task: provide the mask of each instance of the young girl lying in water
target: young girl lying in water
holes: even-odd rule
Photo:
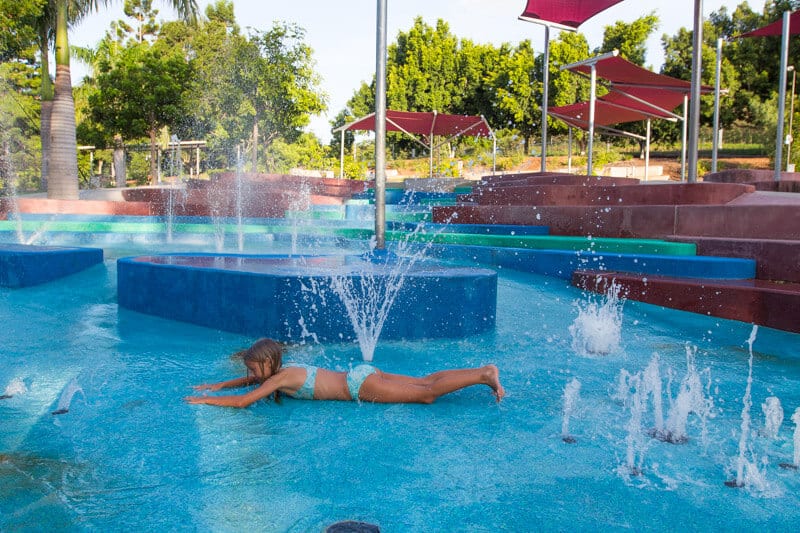
[[[246,394],[217,396],[190,396],[184,399],[189,403],[237,407],[244,407],[273,394],[283,393],[296,399],[335,400],[360,400],[379,403],[432,403],[440,396],[473,385],[484,384],[492,389],[497,402],[506,394],[499,380],[498,370],[494,364],[476,368],[439,371],[423,377],[415,377],[385,373],[370,365],[361,364],[346,372],[339,372],[301,364],[282,364],[282,345],[271,339],[264,338],[257,341],[249,348],[233,355],[243,359],[248,371],[247,376],[213,384],[204,384],[193,387],[199,391],[205,390],[212,391],[261,384]]]

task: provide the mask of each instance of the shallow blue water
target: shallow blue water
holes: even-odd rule
[[[442,369],[497,363],[508,395],[498,406],[486,387],[473,387],[442,398],[433,405],[383,405],[285,400],[279,405],[267,401],[242,410],[186,405],[182,400],[195,384],[243,375],[243,368],[227,356],[254,339],[125,311],[116,306],[115,257],[159,251],[157,247],[128,244],[107,249],[105,264],[54,283],[20,290],[0,289],[0,392],[21,381],[26,390],[0,402],[0,530],[112,530],[319,531],[338,520],[360,520],[380,525],[383,531],[661,530],[666,529],[795,531],[800,523],[800,473],[778,467],[793,457],[791,413],[800,405],[800,336],[761,328],[754,343],[752,428],[745,457],[762,468],[766,484],[735,489],[723,485],[735,476],[748,365],[750,325],[628,302],[624,303],[620,351],[604,356],[586,357],[574,354],[569,328],[588,296],[558,280],[501,270],[496,331],[460,340],[379,343],[373,363],[386,371],[419,375]],[[647,438],[639,460],[643,475],[631,476],[625,467],[630,413],[615,395],[620,369],[638,373],[658,352],[665,389],[672,370],[672,396],[686,370],[686,344],[697,348],[696,366],[711,378],[709,393],[714,405],[705,440],[697,417],[689,416],[689,442],[680,446]],[[286,358],[343,370],[361,360],[356,344],[298,346]],[[786,415],[777,440],[757,435],[765,420],[760,406],[771,394],[781,399]],[[577,443],[561,441],[563,388],[574,377],[583,384],[569,428]],[[78,388],[65,415],[51,416],[72,384]],[[197,250],[189,243],[168,251]],[[648,412],[643,425],[653,424]]]

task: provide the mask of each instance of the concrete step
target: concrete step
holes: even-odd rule
[[[593,270],[576,270],[572,276],[572,284],[578,288],[604,294],[613,282],[620,286],[622,295],[629,299],[705,315],[741,321],[800,334],[800,283],[782,283],[760,280],[740,280],[694,279]]]
[[[666,238],[673,241],[696,244],[698,254],[702,255],[749,258],[757,261],[756,278],[761,280],[784,281],[800,284],[800,240],[752,239],[746,238],[712,237],[680,235],[676,235]]]

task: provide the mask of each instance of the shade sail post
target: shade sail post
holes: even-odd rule
[[[682,131],[681,161],[681,181],[684,182],[687,180],[687,162],[687,147],[688,125],[688,94],[684,94],[683,108]]]
[[[386,178],[386,96],[387,34],[387,0],[377,0],[376,49],[375,142],[375,225],[376,249],[385,250],[385,200]]]
[[[492,165],[492,175],[494,176],[496,173],[496,164],[497,144],[497,140],[496,136],[493,131],[492,133],[493,149],[492,156],[493,154]]]
[[[703,33],[703,0],[695,0],[692,63],[691,88],[690,124],[689,131],[688,164],[688,182],[693,183],[697,182],[698,164],[699,136],[700,101],[701,89],[702,57]]]
[[[592,168],[592,156],[594,128],[595,103],[596,99],[596,84],[597,78],[596,65],[598,61],[619,55],[618,49],[585,60],[562,66],[561,70],[568,70],[581,66],[590,66],[590,91],[589,114],[587,151],[587,175],[593,175]]]
[[[780,181],[781,177],[783,132],[784,128],[785,112],[786,88],[788,63],[790,24],[791,11],[785,11],[783,15],[783,23],[780,64],[778,112],[774,174],[774,181]]]
[[[342,128],[340,138],[340,169],[339,178],[342,179],[344,178],[344,154],[345,134],[345,130]]]
[[[649,178],[649,171],[650,151],[651,129],[651,119],[647,118],[646,129],[645,154],[645,162],[644,179],[646,183]]]
[[[593,141],[595,125],[596,89],[596,67],[595,63],[591,63],[590,80],[590,93],[589,116],[589,124],[587,150],[587,175],[593,175]]]
[[[549,100],[549,69],[550,47],[550,26],[544,25],[545,33],[544,31],[545,38],[543,64],[543,91],[541,115],[542,124],[541,129],[542,148],[541,157],[541,163],[540,168],[541,172],[546,172],[547,145],[548,139],[548,129],[547,112]]]
[[[568,168],[568,173],[571,174],[572,172],[572,127],[568,125],[568,156],[567,160]]]
[[[720,98],[722,53],[723,41],[722,37],[717,39],[716,56],[715,87],[714,96],[714,108],[712,146],[712,154],[711,173],[717,172],[718,161],[719,129]]]

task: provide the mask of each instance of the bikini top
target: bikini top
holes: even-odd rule
[[[316,376],[318,367],[299,363],[286,363],[284,367],[294,367],[306,369],[306,378],[302,386],[297,391],[292,394],[286,394],[289,396],[296,399],[300,399],[309,400],[313,399],[315,386]]]

